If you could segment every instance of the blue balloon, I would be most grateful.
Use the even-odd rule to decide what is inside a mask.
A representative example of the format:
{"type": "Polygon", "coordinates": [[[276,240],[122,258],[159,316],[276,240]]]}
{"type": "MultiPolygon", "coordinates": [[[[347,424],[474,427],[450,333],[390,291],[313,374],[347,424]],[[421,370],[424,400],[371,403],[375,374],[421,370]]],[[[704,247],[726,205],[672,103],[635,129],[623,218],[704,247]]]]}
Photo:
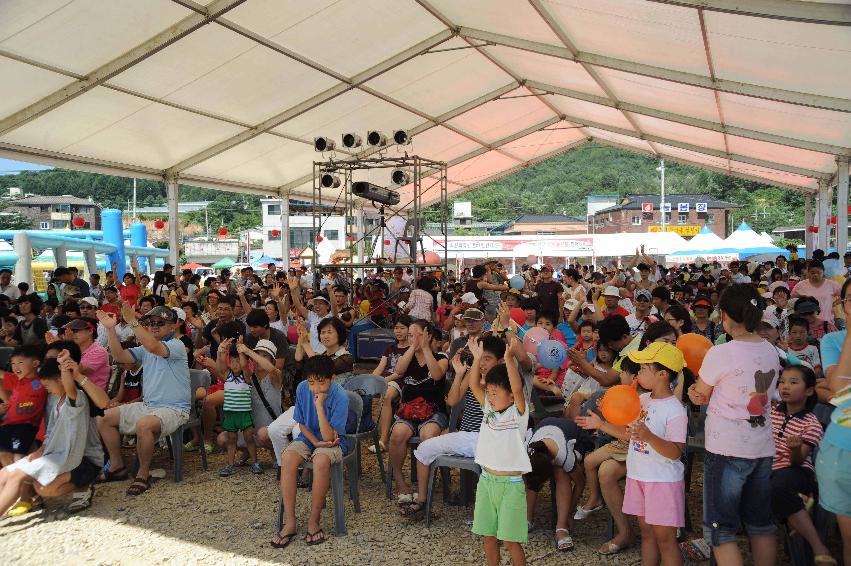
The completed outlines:
{"type": "Polygon", "coordinates": [[[515,275],[509,279],[509,284],[512,289],[522,290],[525,286],[525,279],[520,275],[515,275]]]}
{"type": "Polygon", "coordinates": [[[550,339],[542,342],[537,349],[537,359],[541,366],[548,369],[555,369],[561,367],[564,363],[567,357],[567,352],[565,346],[559,341],[550,339]]]}

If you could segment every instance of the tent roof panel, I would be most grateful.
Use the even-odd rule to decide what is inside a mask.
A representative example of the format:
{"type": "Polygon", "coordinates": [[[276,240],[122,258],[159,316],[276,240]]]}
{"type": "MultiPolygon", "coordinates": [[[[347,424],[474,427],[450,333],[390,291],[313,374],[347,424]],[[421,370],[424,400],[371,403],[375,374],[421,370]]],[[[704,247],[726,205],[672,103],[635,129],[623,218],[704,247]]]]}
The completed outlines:
{"type": "Polygon", "coordinates": [[[796,105],[727,93],[718,93],[725,115],[725,119],[729,124],[778,134],[799,139],[818,141],[851,148],[851,113],[845,113],[796,105]]]}
{"type": "Polygon", "coordinates": [[[506,98],[501,98],[485,104],[449,120],[448,124],[475,135],[489,143],[494,142],[509,135],[550,118],[554,113],[536,97],[528,97],[516,98],[529,93],[524,89],[518,89],[506,94],[506,98]]]}
{"type": "Polygon", "coordinates": [[[341,138],[344,133],[358,133],[365,140],[368,130],[376,129],[390,136],[393,129],[410,128],[422,122],[422,119],[414,114],[362,91],[352,90],[279,126],[274,131],[297,136],[312,141],[315,136],[323,135],[331,137],[337,144],[338,149],[342,148],[341,138]]]}
{"type": "Polygon", "coordinates": [[[316,17],[322,18],[321,14],[338,0],[314,0],[307,2],[300,0],[250,0],[235,8],[226,15],[226,19],[253,31],[266,38],[272,38],[301,23],[316,17]]]}
{"type": "Polygon", "coordinates": [[[791,173],[785,172],[736,161],[730,159],[729,168],[734,171],[780,183],[801,187],[807,190],[814,191],[818,189],[818,185],[815,179],[791,173]]]}
{"type": "MultiPolygon", "coordinates": [[[[480,95],[504,85],[511,78],[473,49],[456,50],[425,54],[399,66],[368,82],[368,86],[432,115],[438,115],[462,104],[480,95]]],[[[441,48],[448,49],[467,46],[461,39],[453,39],[443,44],[441,48]]]]}
{"type": "Polygon", "coordinates": [[[585,129],[593,138],[612,142],[646,154],[654,154],[653,150],[647,142],[638,138],[624,135],[596,128],[589,127],[585,129]]]}
{"type": "Polygon", "coordinates": [[[451,182],[463,185],[467,185],[475,183],[487,177],[495,172],[510,168],[517,165],[517,161],[508,157],[497,151],[493,150],[470,159],[460,164],[448,168],[447,176],[451,182]]]}
{"type": "Polygon", "coordinates": [[[532,160],[561,147],[585,138],[584,134],[578,129],[555,129],[567,127],[565,124],[556,124],[548,128],[528,135],[509,143],[503,147],[511,153],[527,161],[532,160]]]}
{"type": "Polygon", "coordinates": [[[542,0],[542,4],[552,12],[579,51],[592,52],[622,59],[639,59],[649,64],[708,76],[697,11],[677,6],[651,3],[640,0],[542,0]],[[606,27],[606,33],[599,33],[600,27],[606,27]]]}
{"type": "Polygon", "coordinates": [[[719,118],[713,93],[709,90],[685,84],[609,69],[599,69],[597,71],[613,91],[619,100],[656,108],[678,114],[688,115],[707,120],[718,122],[719,118]]]}
{"type": "Polygon", "coordinates": [[[632,115],[643,132],[690,144],[699,145],[721,151],[725,151],[724,135],[720,133],[673,122],[652,117],[639,115],[632,115]]]}
{"type": "Polygon", "coordinates": [[[23,108],[49,94],[69,84],[74,79],[17,61],[11,59],[0,57],[0,75],[3,79],[3,83],[7,85],[27,85],[27,88],[4,88],[3,93],[0,97],[0,116],[5,116],[13,113],[23,108]]]}
{"type": "Polygon", "coordinates": [[[30,5],[42,2],[22,2],[20,6],[0,10],[0,22],[7,21],[9,26],[0,24],[0,48],[85,75],[119,55],[126,52],[189,15],[189,11],[168,0],[150,0],[134,3],[131,10],[124,2],[102,2],[98,0],[77,0],[68,2],[47,13],[39,12],[38,19],[7,17],[7,14],[16,14],[30,9],[30,5]]]}
{"type": "Polygon", "coordinates": [[[851,91],[851,75],[846,72],[836,73],[836,61],[848,61],[851,56],[851,44],[846,27],[756,18],[748,18],[726,13],[708,12],[704,15],[717,77],[743,82],[761,84],[787,90],[843,98],[851,91]]]}
{"type": "Polygon", "coordinates": [[[830,173],[836,170],[835,157],[828,154],[795,148],[729,135],[727,137],[731,153],[746,155],[762,159],[778,160],[782,163],[830,173]]]}
{"type": "Polygon", "coordinates": [[[606,106],[567,97],[554,95],[547,98],[561,111],[570,116],[581,116],[590,120],[601,123],[624,129],[634,129],[632,125],[622,112],[616,109],[606,106]]]}
{"type": "Polygon", "coordinates": [[[439,161],[449,161],[471,151],[480,148],[479,144],[442,126],[435,126],[413,137],[411,145],[406,149],[411,153],[439,161]]]}
{"type": "Polygon", "coordinates": [[[429,3],[457,25],[473,27],[503,34],[527,37],[532,40],[557,46],[561,45],[558,38],[537,14],[530,4],[513,0],[466,0],[462,3],[455,0],[430,0],[429,3]],[[509,12],[511,17],[505,17],[509,12]]]}
{"type": "Polygon", "coordinates": [[[605,97],[605,93],[584,68],[578,63],[546,55],[528,52],[501,46],[489,46],[483,50],[522,77],[528,79],[533,79],[566,88],[605,97]]]}

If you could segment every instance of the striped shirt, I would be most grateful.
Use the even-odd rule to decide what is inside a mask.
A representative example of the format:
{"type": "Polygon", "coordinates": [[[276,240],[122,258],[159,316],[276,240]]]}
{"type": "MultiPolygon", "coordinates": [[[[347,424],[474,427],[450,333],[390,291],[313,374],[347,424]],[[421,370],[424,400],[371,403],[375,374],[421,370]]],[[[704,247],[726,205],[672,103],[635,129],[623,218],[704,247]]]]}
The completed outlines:
{"type": "MultiPolygon", "coordinates": [[[[793,415],[787,415],[782,404],[777,407],[772,408],[771,415],[773,434],[775,445],[775,454],[772,469],[776,469],[792,467],[790,451],[786,444],[786,436],[791,435],[801,436],[803,443],[813,448],[817,447],[823,436],[823,429],[817,418],[812,412],[802,411],[793,415]]],[[[800,466],[814,470],[811,453],[800,466]]]]}
{"type": "Polygon", "coordinates": [[[239,412],[252,411],[252,399],[251,386],[246,381],[243,375],[236,375],[230,371],[224,383],[224,397],[223,410],[230,412],[239,412]]]}
{"type": "Polygon", "coordinates": [[[465,393],[463,400],[464,404],[459,427],[459,431],[470,432],[479,432],[484,417],[481,406],[476,399],[469,387],[465,393]]]}

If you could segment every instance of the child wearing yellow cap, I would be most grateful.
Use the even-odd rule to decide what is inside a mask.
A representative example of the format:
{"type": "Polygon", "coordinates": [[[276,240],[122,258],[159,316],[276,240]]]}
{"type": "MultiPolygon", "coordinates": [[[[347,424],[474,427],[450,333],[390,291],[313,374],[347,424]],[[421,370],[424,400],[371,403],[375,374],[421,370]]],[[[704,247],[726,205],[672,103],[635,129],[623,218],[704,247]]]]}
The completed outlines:
{"type": "Polygon", "coordinates": [[[682,558],[676,538],[677,527],[685,527],[684,466],[680,458],[686,441],[687,431],[687,410],[672,393],[671,382],[685,366],[683,353],[672,345],[656,341],[640,351],[629,352],[628,357],[641,366],[636,378],[642,388],[650,392],[640,395],[641,411],[638,419],[629,426],[630,442],[627,458],[627,476],[624,496],[623,513],[637,516],[641,532],[642,564],[682,565],[682,558]]]}

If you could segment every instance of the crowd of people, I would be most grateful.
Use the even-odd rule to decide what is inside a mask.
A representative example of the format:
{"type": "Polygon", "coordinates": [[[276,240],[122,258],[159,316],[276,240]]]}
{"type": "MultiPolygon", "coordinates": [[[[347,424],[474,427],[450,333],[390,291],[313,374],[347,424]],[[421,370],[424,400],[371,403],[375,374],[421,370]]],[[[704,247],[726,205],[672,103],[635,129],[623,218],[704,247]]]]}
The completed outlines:
{"type": "Polygon", "coordinates": [[[377,268],[357,277],[340,270],[280,270],[273,264],[258,274],[251,267],[205,279],[167,264],[150,279],[134,261],[122,277],[117,269],[83,280],[75,268],[57,267],[44,294],[0,270],[0,343],[13,349],[0,391],[0,513],[19,517],[44,504],[44,498],[71,494],[70,512],[89,508],[98,482],[129,482],[128,497],[154,490],[151,464],[158,444],[189,421],[191,405],[198,403],[203,427],[185,440],[186,451],[223,449],[227,457],[219,476],[264,472],[262,447],[269,450],[279,471],[285,521],[270,543],[281,549],[299,537],[296,501],[299,486],[312,489],[304,541],[308,546],[326,542],[321,520],[333,466],[354,448],[347,436],[367,422],[379,429],[378,450],[387,452],[401,520],[419,521],[425,514],[429,467],[441,454],[469,457],[480,466],[472,531],[481,536],[488,564],[498,564],[502,544],[515,564],[525,564],[524,544],[536,521],[537,496],[548,480],[556,496],[554,541],[559,552],[572,550],[576,523],[605,508],[612,516],[615,534],[597,550],[607,556],[640,543],[643,564],[682,564],[678,536],[686,524],[686,449],[689,437],[703,437],[703,534],[719,565],[743,563],[737,536],[744,529],[755,565],[776,564],[779,523],[808,542],[816,564],[837,564],[811,517],[812,503],[837,516],[845,564],[851,564],[851,388],[851,346],[844,326],[851,313],[851,257],[814,251],[810,260],[781,256],[765,262],[699,263],[667,269],[639,249],[628,264],[528,266],[512,278],[496,259],[456,273],[377,268]],[[359,420],[351,412],[345,386],[356,370],[349,334],[366,323],[391,329],[394,340],[371,373],[387,382],[387,394],[359,420]],[[601,408],[607,392],[617,385],[632,385],[640,394],[640,415],[627,425],[609,423],[601,408]],[[529,343],[533,335],[562,343],[567,358],[557,367],[542,363],[529,343]],[[692,333],[712,343],[698,367],[687,363],[680,341],[692,333]],[[421,481],[412,486],[403,472],[413,436],[420,439],[411,459],[421,481]],[[208,370],[212,385],[192,391],[189,370],[208,370]],[[449,431],[452,408],[461,409],[457,424],[449,431]],[[128,452],[134,450],[139,468],[130,470],[128,452]],[[628,517],[637,516],[638,533],[628,517]]]}

